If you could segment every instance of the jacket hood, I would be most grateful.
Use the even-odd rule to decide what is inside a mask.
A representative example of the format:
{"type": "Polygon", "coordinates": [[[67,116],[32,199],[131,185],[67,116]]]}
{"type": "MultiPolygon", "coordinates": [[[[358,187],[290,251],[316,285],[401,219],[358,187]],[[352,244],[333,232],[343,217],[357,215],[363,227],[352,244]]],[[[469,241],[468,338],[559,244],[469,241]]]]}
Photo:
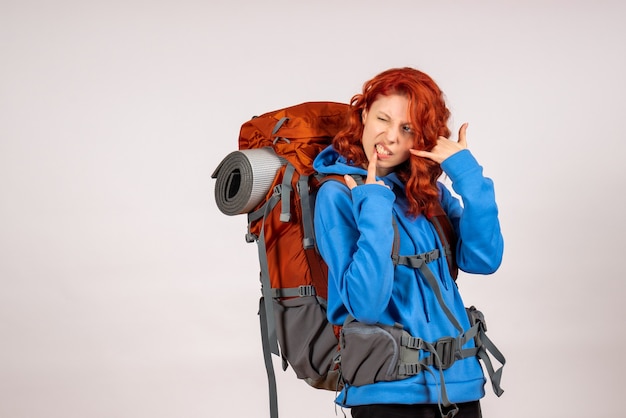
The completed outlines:
{"type": "Polygon", "coordinates": [[[313,166],[314,170],[322,174],[338,174],[342,175],[347,174],[354,174],[367,175],[367,171],[362,168],[354,166],[348,163],[345,158],[338,153],[331,145],[321,151],[314,161],[313,166]]]}

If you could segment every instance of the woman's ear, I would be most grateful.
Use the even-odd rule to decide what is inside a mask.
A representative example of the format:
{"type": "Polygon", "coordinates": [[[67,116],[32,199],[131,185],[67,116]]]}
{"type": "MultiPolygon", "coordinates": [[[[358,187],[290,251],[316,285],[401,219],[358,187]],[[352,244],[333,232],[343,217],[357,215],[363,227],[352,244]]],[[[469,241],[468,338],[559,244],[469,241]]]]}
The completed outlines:
{"type": "Polygon", "coordinates": [[[362,115],[361,113],[362,119],[361,117],[362,121],[363,126],[365,123],[365,121],[367,117],[368,112],[366,108],[362,110],[362,115]]]}

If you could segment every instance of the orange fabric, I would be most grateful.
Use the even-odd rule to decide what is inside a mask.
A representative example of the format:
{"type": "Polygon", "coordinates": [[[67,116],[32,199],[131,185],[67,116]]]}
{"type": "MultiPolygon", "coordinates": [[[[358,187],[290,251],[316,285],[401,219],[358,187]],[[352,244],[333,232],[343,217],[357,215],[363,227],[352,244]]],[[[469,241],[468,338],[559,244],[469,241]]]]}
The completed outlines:
{"type": "Polygon", "coordinates": [[[239,149],[249,149],[265,147],[272,147],[277,154],[285,158],[303,175],[309,175],[313,173],[312,164],[314,159],[321,150],[328,146],[336,133],[344,126],[349,108],[347,104],[331,102],[308,102],[280,110],[266,113],[250,120],[242,125],[239,137],[239,149]],[[274,135],[272,133],[276,125],[284,117],[289,118],[274,135]],[[289,142],[281,140],[276,138],[287,138],[289,142]]]}
{"type": "MultiPolygon", "coordinates": [[[[284,109],[266,113],[250,120],[242,125],[239,138],[239,149],[247,149],[265,147],[272,147],[276,153],[290,162],[297,169],[291,181],[292,191],[290,202],[291,221],[285,222],[280,221],[281,203],[277,204],[265,219],[264,231],[271,288],[291,288],[303,285],[314,285],[317,295],[325,299],[327,295],[327,267],[316,249],[304,250],[303,242],[302,216],[300,198],[297,192],[300,175],[313,175],[313,161],[319,152],[331,143],[333,137],[344,125],[349,105],[331,102],[308,102],[284,109]],[[277,132],[273,134],[276,124],[284,117],[290,118],[280,126],[277,132]]],[[[266,198],[270,198],[275,187],[282,183],[286,167],[282,167],[277,174],[266,198]]],[[[250,232],[259,237],[263,224],[263,218],[250,224],[250,232]]],[[[312,191],[319,186],[316,178],[309,178],[309,186],[312,191]]]]}
{"type": "MultiPolygon", "coordinates": [[[[289,222],[280,221],[281,203],[277,204],[268,215],[263,226],[263,219],[253,222],[250,227],[250,232],[258,236],[261,232],[261,227],[264,227],[266,250],[271,288],[291,288],[303,285],[314,285],[317,295],[323,298],[327,298],[327,266],[315,249],[308,250],[309,254],[303,247],[304,234],[302,227],[302,216],[300,204],[300,198],[297,192],[291,194],[291,217],[289,222]]],[[[284,172],[284,167],[276,177],[274,184],[281,184],[284,172]]],[[[292,181],[293,191],[297,190],[298,175],[296,172],[292,181]]]]}

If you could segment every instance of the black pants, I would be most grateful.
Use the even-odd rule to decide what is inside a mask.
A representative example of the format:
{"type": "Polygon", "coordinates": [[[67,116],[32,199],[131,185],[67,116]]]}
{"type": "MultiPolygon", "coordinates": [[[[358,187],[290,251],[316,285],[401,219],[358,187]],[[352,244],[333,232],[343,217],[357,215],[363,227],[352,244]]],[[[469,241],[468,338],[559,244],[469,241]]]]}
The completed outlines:
{"type": "MultiPolygon", "coordinates": [[[[353,418],[437,418],[441,417],[438,405],[423,404],[415,405],[391,404],[375,404],[371,405],[356,406],[351,408],[351,414],[353,418]]],[[[455,418],[482,418],[480,405],[479,401],[464,403],[457,403],[459,410],[455,418]]],[[[448,410],[444,409],[444,412],[448,410]]]]}

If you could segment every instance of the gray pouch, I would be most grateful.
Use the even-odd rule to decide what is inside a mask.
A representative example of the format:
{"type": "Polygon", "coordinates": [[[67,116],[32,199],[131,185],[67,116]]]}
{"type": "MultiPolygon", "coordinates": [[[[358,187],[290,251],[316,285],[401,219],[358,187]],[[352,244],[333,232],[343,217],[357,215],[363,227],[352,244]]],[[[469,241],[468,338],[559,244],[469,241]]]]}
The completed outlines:
{"type": "Polygon", "coordinates": [[[292,367],[298,378],[304,379],[310,386],[332,390],[337,390],[339,373],[333,370],[335,365],[334,361],[338,350],[338,341],[331,324],[327,321],[325,305],[315,296],[306,296],[278,301],[274,300],[274,306],[276,321],[276,331],[283,357],[292,367]]]}
{"type": "Polygon", "coordinates": [[[343,326],[340,339],[341,367],[342,376],[346,383],[356,386],[370,384],[381,381],[389,381],[401,379],[409,376],[399,376],[398,367],[402,355],[401,347],[402,335],[410,335],[398,324],[393,326],[364,324],[356,321],[348,321],[343,326]]]}

